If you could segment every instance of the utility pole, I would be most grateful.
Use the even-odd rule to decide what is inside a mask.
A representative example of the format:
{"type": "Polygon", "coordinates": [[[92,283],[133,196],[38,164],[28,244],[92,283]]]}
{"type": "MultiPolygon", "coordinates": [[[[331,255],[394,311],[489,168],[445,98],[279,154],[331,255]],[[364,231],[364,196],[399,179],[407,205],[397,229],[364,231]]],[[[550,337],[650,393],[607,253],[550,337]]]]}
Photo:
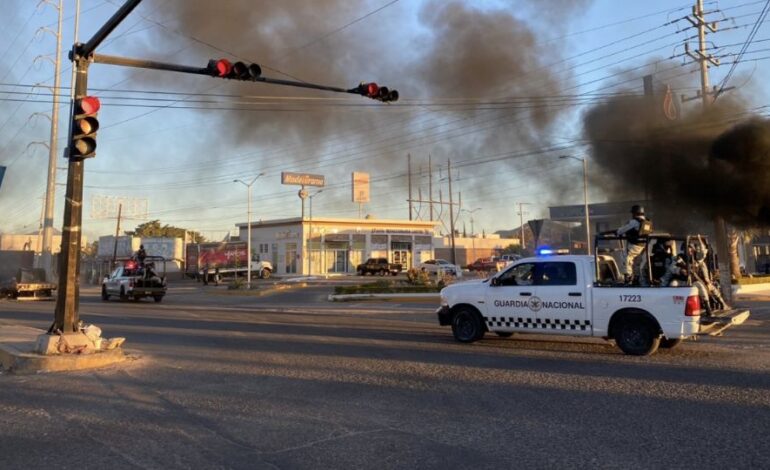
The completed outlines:
{"type": "Polygon", "coordinates": [[[408,154],[407,157],[408,173],[407,171],[408,177],[408,207],[409,221],[413,220],[412,193],[412,173],[411,158],[411,154],[408,154]]]}
{"type": "Polygon", "coordinates": [[[428,173],[429,181],[428,180],[429,190],[429,211],[430,221],[434,220],[433,200],[432,183],[432,157],[429,153],[428,173]]]}
{"type": "Polygon", "coordinates": [[[454,217],[452,189],[451,164],[450,159],[447,160],[448,184],[449,195],[450,229],[451,257],[452,264],[456,264],[456,257],[455,234],[454,217]]]}
{"type": "Polygon", "coordinates": [[[45,203],[45,212],[43,222],[43,240],[41,254],[41,267],[45,270],[47,279],[52,279],[52,257],[54,205],[56,186],[56,173],[59,109],[61,54],[63,10],[63,0],[58,1],[58,24],[56,34],[56,54],[54,68],[53,103],[52,107],[48,170],[45,203]]]}
{"type": "Polygon", "coordinates": [[[121,219],[122,211],[122,202],[118,208],[116,228],[113,249],[112,268],[114,269],[117,263],[117,253],[118,241],[120,230],[121,219]]]}
{"type": "Polygon", "coordinates": [[[524,233],[523,214],[524,216],[523,206],[526,205],[530,205],[530,203],[523,202],[519,202],[518,204],[519,208],[520,224],[520,236],[521,246],[522,250],[526,249],[525,238],[524,233]]]}
{"type": "MultiPolygon", "coordinates": [[[[710,90],[709,71],[710,65],[719,66],[719,60],[708,53],[706,38],[708,32],[715,33],[717,29],[717,22],[707,22],[704,16],[703,0],[696,0],[692,16],[685,17],[698,31],[698,49],[694,52],[690,51],[688,43],[685,43],[685,53],[698,63],[700,68],[701,88],[699,92],[704,114],[713,101],[714,91],[710,90]]],[[[730,259],[725,222],[723,216],[717,215],[713,219],[716,246],[722,291],[724,297],[731,303],[732,299],[730,259]]]]}

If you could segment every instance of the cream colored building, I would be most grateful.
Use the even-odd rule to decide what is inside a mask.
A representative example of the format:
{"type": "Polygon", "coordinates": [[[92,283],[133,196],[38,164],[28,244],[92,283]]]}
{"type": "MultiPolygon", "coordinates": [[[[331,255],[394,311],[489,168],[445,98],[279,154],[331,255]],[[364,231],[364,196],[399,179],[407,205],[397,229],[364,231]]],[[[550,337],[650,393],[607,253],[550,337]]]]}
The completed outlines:
{"type": "MultiPolygon", "coordinates": [[[[253,222],[251,230],[252,253],[255,257],[272,262],[276,274],[318,274],[355,273],[357,265],[372,257],[386,257],[390,262],[401,263],[406,270],[425,260],[434,258],[433,245],[436,222],[376,219],[352,219],[319,217],[311,219],[298,217],[276,220],[253,222]]],[[[247,240],[247,223],[238,223],[239,240],[247,240]]]]}
{"type": "MultiPolygon", "coordinates": [[[[33,251],[36,253],[42,253],[42,233],[34,232],[26,234],[0,234],[0,250],[5,251],[33,251]]],[[[52,238],[52,253],[55,254],[61,252],[61,233],[55,229],[52,238]]],[[[87,240],[85,236],[83,238],[83,246],[87,245],[87,240]]]]}
{"type": "MultiPolygon", "coordinates": [[[[479,258],[483,258],[500,255],[505,249],[512,245],[516,247],[520,246],[520,240],[517,238],[503,238],[497,234],[489,234],[483,235],[479,234],[473,237],[467,237],[455,236],[456,264],[463,267],[479,258]]],[[[434,243],[436,258],[443,259],[451,261],[451,237],[446,236],[437,239],[434,243]]]]}

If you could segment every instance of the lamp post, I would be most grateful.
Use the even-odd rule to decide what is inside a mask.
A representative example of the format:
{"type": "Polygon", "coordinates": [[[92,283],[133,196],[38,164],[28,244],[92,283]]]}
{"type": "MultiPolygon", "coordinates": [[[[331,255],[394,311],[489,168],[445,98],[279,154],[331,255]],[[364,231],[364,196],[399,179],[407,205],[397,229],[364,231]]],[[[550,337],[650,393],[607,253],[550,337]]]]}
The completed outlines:
{"type": "Polygon", "coordinates": [[[313,197],[323,192],[323,188],[314,193],[309,195],[309,232],[307,245],[308,245],[307,251],[308,265],[308,275],[312,276],[312,251],[310,245],[312,241],[312,232],[313,214],[312,210],[313,204],[313,197]]]}
{"type": "Polygon", "coordinates": [[[251,244],[251,186],[265,173],[260,173],[248,183],[247,183],[242,180],[236,179],[232,182],[244,184],[247,188],[247,288],[251,290],[251,263],[252,259],[251,244]]]}
{"type": "Polygon", "coordinates": [[[590,222],[588,202],[587,183],[587,162],[584,156],[583,158],[568,155],[561,155],[559,159],[574,159],[582,162],[583,174],[584,207],[587,252],[590,256],[592,253],[590,231],[590,222]]]}
{"type": "Polygon", "coordinates": [[[472,245],[472,258],[474,262],[476,260],[475,245],[475,237],[474,224],[473,213],[482,209],[481,206],[470,210],[464,209],[461,210],[470,214],[471,229],[472,245]]]}

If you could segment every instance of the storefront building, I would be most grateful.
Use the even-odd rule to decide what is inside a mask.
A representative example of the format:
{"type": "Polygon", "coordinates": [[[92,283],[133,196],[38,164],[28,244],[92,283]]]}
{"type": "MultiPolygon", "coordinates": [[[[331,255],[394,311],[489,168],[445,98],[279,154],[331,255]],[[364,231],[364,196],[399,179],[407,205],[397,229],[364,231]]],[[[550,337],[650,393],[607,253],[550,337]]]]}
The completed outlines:
{"type": "MultiPolygon", "coordinates": [[[[254,257],[272,262],[276,274],[320,275],[331,274],[355,273],[357,265],[372,257],[383,257],[394,263],[401,263],[406,270],[433,256],[433,238],[437,222],[393,220],[325,218],[297,218],[252,222],[251,229],[252,253],[254,257]]],[[[248,240],[248,225],[241,222],[238,226],[240,240],[248,240]]]]}

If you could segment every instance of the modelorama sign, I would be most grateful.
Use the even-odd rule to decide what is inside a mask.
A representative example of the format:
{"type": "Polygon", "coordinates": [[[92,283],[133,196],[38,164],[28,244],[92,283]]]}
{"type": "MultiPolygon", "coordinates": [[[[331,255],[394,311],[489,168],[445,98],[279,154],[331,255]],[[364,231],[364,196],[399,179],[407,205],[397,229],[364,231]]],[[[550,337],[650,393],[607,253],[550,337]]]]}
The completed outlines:
{"type": "Polygon", "coordinates": [[[307,186],[316,186],[321,187],[325,186],[325,176],[323,175],[307,174],[303,173],[281,172],[281,183],[285,184],[307,186]]]}

